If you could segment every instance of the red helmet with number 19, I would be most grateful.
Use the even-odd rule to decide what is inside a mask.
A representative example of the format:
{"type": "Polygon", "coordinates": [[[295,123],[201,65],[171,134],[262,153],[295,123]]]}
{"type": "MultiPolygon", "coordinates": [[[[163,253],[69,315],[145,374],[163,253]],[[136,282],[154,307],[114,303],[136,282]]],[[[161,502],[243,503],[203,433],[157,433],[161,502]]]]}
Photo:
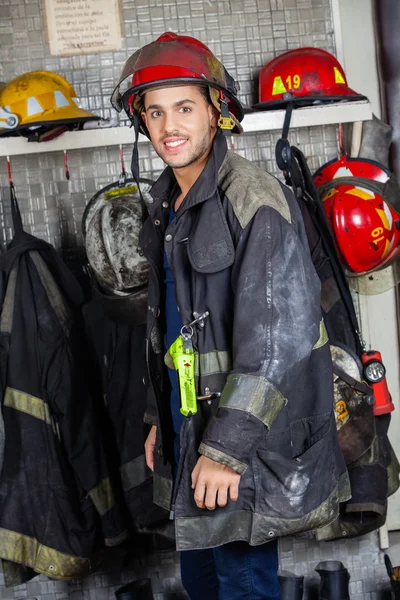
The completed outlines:
{"type": "Polygon", "coordinates": [[[349,88],[344,71],[337,59],[331,54],[322,49],[305,47],[288,51],[276,57],[264,66],[259,77],[259,103],[253,108],[264,110],[282,108],[289,102],[293,102],[298,106],[306,106],[322,103],[366,99],[349,88]]]}

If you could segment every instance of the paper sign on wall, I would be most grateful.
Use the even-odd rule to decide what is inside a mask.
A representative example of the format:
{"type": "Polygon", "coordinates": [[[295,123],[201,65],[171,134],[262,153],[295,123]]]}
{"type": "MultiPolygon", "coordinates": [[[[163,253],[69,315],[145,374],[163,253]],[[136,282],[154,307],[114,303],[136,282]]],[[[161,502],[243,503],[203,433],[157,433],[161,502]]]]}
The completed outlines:
{"type": "Polygon", "coordinates": [[[121,24],[119,0],[44,0],[50,51],[51,55],[73,55],[104,52],[120,49],[121,43],[121,24]]]}

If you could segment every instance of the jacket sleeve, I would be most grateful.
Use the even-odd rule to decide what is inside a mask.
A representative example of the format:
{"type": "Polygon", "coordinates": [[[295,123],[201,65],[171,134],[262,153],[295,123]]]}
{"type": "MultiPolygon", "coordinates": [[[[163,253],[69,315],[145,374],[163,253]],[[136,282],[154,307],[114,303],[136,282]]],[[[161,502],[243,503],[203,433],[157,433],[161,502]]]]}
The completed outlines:
{"type": "Polygon", "coordinates": [[[199,452],[207,457],[231,467],[240,474],[244,473],[262,439],[286,403],[289,395],[320,336],[321,320],[320,297],[320,283],[312,262],[301,219],[295,211],[295,221],[289,222],[271,207],[262,206],[242,231],[236,248],[232,276],[232,286],[234,297],[234,316],[232,345],[233,355],[233,366],[221,395],[218,411],[205,430],[199,452]]]}

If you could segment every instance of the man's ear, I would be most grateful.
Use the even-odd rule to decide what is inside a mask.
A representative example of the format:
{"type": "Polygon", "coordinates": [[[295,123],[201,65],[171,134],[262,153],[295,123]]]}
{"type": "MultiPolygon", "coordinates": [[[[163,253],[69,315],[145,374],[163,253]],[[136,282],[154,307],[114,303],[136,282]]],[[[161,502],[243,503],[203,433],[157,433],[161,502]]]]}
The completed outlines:
{"type": "Polygon", "coordinates": [[[218,125],[219,116],[219,112],[214,106],[210,104],[209,106],[210,118],[210,126],[214,128],[216,128],[218,125]]]}
{"type": "Polygon", "coordinates": [[[142,111],[144,112],[141,112],[141,117],[143,121],[147,128],[147,117],[146,112],[142,111]]]}

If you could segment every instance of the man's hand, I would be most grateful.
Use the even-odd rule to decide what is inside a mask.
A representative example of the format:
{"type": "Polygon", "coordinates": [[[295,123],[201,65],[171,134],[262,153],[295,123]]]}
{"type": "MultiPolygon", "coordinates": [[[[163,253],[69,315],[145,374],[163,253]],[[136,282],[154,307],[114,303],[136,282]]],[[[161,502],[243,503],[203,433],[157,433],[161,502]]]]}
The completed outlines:
{"type": "Polygon", "coordinates": [[[194,489],[194,498],[197,506],[203,509],[214,510],[217,504],[221,507],[226,506],[228,499],[228,494],[231,501],[235,501],[238,499],[240,475],[231,468],[210,459],[204,456],[200,456],[192,473],[192,489],[194,489]]]}
{"type": "Polygon", "coordinates": [[[151,471],[154,471],[154,450],[156,439],[156,435],[157,427],[153,425],[151,428],[147,438],[145,442],[145,455],[146,463],[148,467],[151,471]]]}

